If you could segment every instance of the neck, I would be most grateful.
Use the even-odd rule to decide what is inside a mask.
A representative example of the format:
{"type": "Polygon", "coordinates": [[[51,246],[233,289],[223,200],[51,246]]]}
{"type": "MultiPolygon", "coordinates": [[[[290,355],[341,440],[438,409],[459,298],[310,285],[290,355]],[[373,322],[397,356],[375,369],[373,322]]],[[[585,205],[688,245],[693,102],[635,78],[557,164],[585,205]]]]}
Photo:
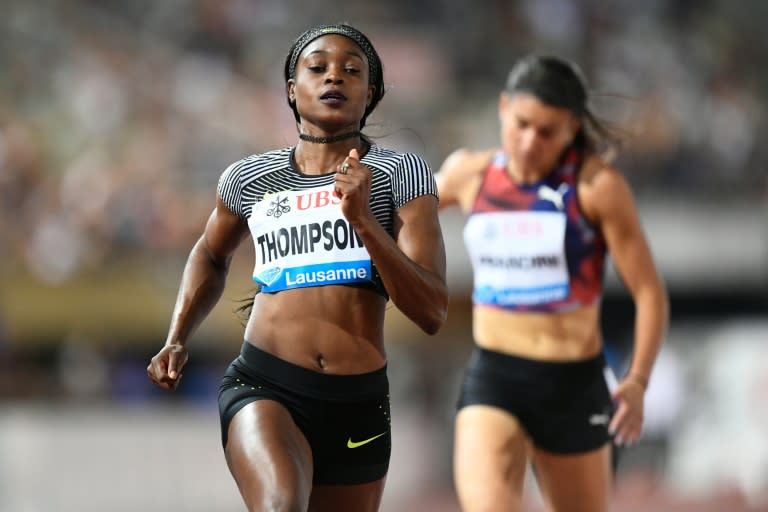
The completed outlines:
{"type": "Polygon", "coordinates": [[[299,136],[300,140],[320,144],[329,144],[361,136],[361,132],[357,129],[352,131],[330,136],[316,136],[304,133],[300,133],[299,136]]]}
{"type": "Polygon", "coordinates": [[[535,168],[518,166],[512,160],[508,161],[506,166],[507,172],[515,182],[522,184],[528,184],[537,182],[547,174],[547,172],[543,172],[535,168]]]}
{"type": "Polygon", "coordinates": [[[530,184],[535,183],[547,177],[558,168],[562,164],[564,152],[554,160],[537,164],[523,161],[517,161],[507,153],[507,157],[506,168],[507,172],[514,181],[521,184],[530,184]]]}
{"type": "Polygon", "coordinates": [[[336,144],[300,142],[293,151],[293,163],[296,169],[302,173],[312,175],[325,174],[331,172],[335,172],[338,165],[342,163],[348,156],[352,149],[356,149],[362,157],[366,152],[366,144],[354,139],[347,139],[349,140],[336,144]]]}

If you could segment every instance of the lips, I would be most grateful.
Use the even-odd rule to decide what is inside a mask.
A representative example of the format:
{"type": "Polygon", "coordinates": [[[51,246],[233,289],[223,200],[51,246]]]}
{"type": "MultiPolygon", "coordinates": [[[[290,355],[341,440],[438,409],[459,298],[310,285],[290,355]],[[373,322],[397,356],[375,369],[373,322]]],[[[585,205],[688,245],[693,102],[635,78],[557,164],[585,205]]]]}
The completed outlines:
{"type": "Polygon", "coordinates": [[[347,100],[346,96],[341,93],[340,91],[336,90],[332,90],[324,92],[320,97],[321,100],[338,101],[345,101],[347,100]]]}

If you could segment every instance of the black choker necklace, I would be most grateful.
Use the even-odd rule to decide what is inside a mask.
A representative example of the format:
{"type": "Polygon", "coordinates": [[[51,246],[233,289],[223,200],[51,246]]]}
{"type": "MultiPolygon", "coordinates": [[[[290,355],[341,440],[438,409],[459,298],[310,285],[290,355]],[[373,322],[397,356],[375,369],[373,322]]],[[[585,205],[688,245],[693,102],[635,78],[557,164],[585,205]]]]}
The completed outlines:
{"type": "Polygon", "coordinates": [[[313,142],[311,143],[327,144],[336,142],[360,136],[361,132],[358,130],[340,134],[326,137],[327,136],[315,136],[303,133],[299,133],[299,138],[304,141],[313,142]]]}

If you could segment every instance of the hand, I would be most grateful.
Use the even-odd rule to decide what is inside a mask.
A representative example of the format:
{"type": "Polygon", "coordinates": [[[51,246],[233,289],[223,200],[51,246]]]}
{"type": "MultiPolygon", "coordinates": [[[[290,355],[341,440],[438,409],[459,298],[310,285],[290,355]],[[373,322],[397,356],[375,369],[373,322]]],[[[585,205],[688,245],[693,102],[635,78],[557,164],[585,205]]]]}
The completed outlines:
{"type": "Polygon", "coordinates": [[[631,375],[621,382],[612,394],[614,401],[618,403],[618,407],[609,425],[609,432],[615,436],[614,440],[617,445],[631,445],[637,442],[641,435],[643,420],[645,385],[631,375]]]}
{"type": "Polygon", "coordinates": [[[170,344],[163,347],[152,359],[147,369],[148,376],[155,385],[167,390],[174,391],[178,386],[182,376],[181,371],[188,359],[188,353],[186,348],[180,344],[170,344]]]}
{"type": "Polygon", "coordinates": [[[372,177],[371,171],[359,161],[359,152],[353,148],[343,163],[339,165],[335,178],[335,194],[341,198],[341,209],[346,218],[351,222],[361,218],[371,216],[369,203],[372,177]]]}

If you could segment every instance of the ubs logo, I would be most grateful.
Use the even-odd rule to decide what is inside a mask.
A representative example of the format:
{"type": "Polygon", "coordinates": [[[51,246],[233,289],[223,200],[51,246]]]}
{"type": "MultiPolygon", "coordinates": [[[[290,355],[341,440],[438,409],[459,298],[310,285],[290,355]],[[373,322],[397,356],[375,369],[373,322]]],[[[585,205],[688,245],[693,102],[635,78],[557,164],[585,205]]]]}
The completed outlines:
{"type": "Polygon", "coordinates": [[[266,215],[268,216],[272,216],[275,218],[279,218],[283,213],[287,213],[291,210],[291,206],[288,203],[288,197],[281,199],[279,195],[276,195],[275,199],[270,202],[271,208],[267,210],[266,215]]]}
{"type": "Polygon", "coordinates": [[[341,203],[341,198],[337,196],[335,191],[325,190],[320,190],[304,194],[298,195],[296,205],[299,210],[315,209],[322,208],[333,205],[337,205],[341,203]]]}

